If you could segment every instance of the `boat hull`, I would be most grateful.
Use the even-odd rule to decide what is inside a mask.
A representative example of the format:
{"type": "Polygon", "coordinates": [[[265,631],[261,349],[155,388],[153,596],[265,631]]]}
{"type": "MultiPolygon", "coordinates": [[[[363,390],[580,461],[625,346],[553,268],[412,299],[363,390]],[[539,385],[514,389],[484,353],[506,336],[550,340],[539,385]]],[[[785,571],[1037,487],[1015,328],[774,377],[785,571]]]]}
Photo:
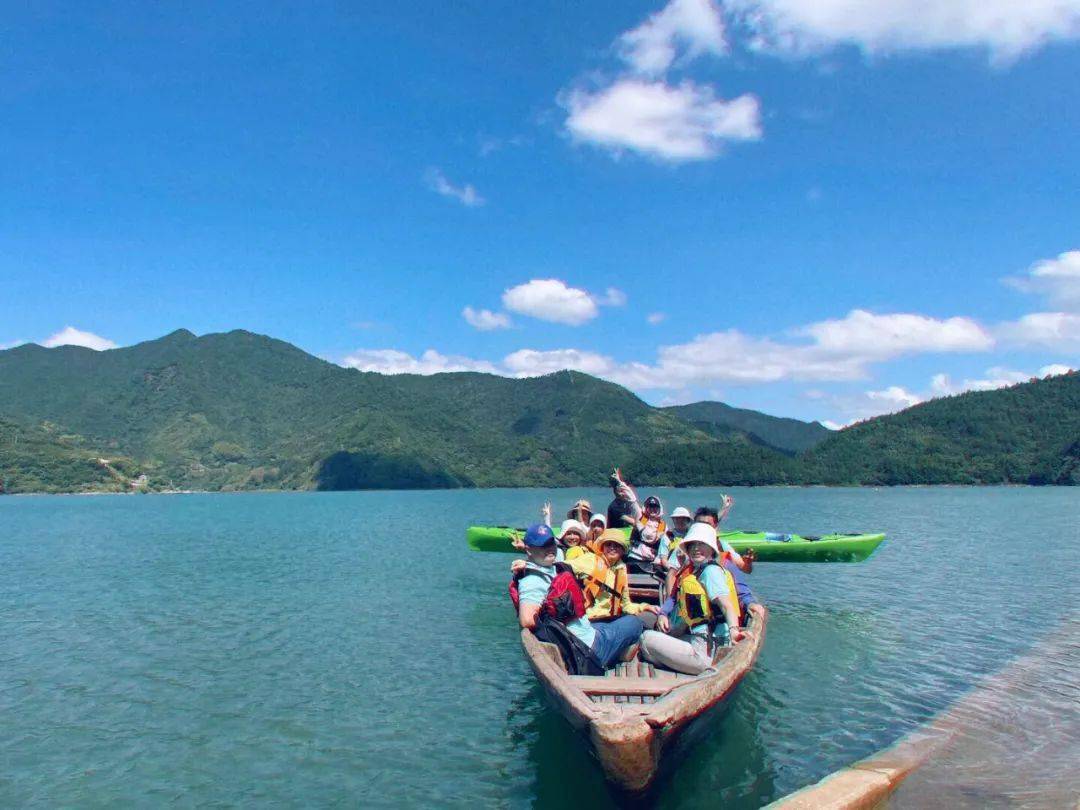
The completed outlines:
{"type": "Polygon", "coordinates": [[[749,628],[746,639],[733,647],[714,667],[714,672],[693,677],[665,672],[640,661],[620,666],[621,673],[609,672],[606,677],[573,676],[567,673],[556,649],[537,640],[530,631],[522,630],[521,641],[526,657],[536,676],[556,706],[571,725],[587,736],[607,780],[622,791],[637,793],[647,790],[660,771],[663,755],[677,736],[699,717],[720,708],[732,694],[752,667],[764,641],[767,618],[766,612],[749,628]]]}

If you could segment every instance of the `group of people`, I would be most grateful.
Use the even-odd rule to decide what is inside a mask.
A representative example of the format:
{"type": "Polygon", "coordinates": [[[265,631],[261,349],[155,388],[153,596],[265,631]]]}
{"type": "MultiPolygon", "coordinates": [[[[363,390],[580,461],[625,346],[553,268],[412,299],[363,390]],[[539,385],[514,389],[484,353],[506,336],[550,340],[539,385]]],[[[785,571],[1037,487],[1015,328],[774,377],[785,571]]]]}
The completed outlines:
{"type": "Polygon", "coordinates": [[[674,671],[695,675],[713,666],[722,647],[741,641],[749,618],[765,612],[744,578],[753,569],[754,553],[737,554],[716,532],[734,501],[726,495],[720,509],[702,506],[693,515],[681,505],[665,516],[661,500],[651,495],[639,504],[636,494],[616,470],[611,477],[615,496],[605,513],[594,513],[588,500],[575,502],[557,533],[552,526],[550,504],[545,504],[542,521],[529,527],[517,545],[527,557],[512,564],[511,592],[521,626],[537,633],[542,639],[560,644],[569,665],[581,674],[596,674],[639,653],[645,660],[674,671]],[[663,580],[668,598],[660,605],[632,601],[630,590],[630,568],[663,580]]]}

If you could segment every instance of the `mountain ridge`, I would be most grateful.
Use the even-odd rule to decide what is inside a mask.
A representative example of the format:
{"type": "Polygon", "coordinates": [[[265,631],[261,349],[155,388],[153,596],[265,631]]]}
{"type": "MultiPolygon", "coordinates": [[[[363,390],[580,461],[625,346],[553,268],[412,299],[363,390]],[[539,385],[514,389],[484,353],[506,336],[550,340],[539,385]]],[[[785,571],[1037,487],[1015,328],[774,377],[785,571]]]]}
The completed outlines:
{"type": "Polygon", "coordinates": [[[1076,483],[1075,447],[1080,446],[1080,395],[1075,374],[1016,386],[1029,393],[985,392],[990,400],[965,400],[966,395],[922,404],[915,418],[901,414],[876,418],[834,434],[820,426],[709,402],[655,409],[621,386],[571,370],[523,380],[467,371],[431,375],[388,375],[343,368],[277,339],[242,330],[198,336],[182,328],[155,340],[101,352],[78,347],[22,346],[0,352],[0,473],[11,491],[76,491],[142,488],[153,490],[318,489],[572,485],[603,481],[612,465],[622,465],[635,483],[690,485],[945,483],[1076,483]],[[1010,423],[1009,414],[1030,413],[1034,422],[1026,428],[1010,423]],[[969,410],[992,426],[982,431],[968,420],[969,410]],[[918,446],[926,458],[911,457],[908,446],[918,446]],[[796,442],[813,442],[801,451],[796,442]]]}

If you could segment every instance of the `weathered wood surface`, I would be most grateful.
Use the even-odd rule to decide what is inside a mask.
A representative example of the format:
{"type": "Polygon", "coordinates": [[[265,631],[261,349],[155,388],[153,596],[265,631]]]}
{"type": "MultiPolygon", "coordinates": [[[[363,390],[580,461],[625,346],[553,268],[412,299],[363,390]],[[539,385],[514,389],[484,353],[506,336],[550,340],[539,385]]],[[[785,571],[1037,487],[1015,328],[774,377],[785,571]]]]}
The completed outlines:
{"type": "Polygon", "coordinates": [[[665,671],[636,660],[603,676],[570,676],[556,656],[529,631],[522,631],[522,646],[537,677],[573,726],[586,730],[608,779],[623,789],[634,792],[644,790],[655,778],[665,746],[690,722],[727,698],[753,665],[764,641],[767,619],[767,612],[748,630],[747,638],[736,645],[715,665],[715,672],[691,677],[665,671]],[[590,695],[611,695],[602,702],[591,700],[590,695]],[[641,697],[656,697],[655,702],[642,702],[641,697]]]}
{"type": "Polygon", "coordinates": [[[571,683],[588,695],[635,695],[658,696],[665,695],[674,688],[689,682],[671,677],[637,677],[571,676],[571,683]]]}

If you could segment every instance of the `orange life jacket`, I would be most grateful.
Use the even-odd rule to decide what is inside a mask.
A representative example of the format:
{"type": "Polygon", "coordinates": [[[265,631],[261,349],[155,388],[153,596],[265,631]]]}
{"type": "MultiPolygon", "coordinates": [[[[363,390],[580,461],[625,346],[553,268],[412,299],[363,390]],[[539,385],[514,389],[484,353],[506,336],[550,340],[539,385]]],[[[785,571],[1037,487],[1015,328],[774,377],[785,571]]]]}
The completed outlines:
{"type": "Polygon", "coordinates": [[[627,571],[624,565],[615,570],[615,582],[614,587],[607,585],[607,574],[611,569],[607,562],[602,555],[596,554],[593,571],[583,577],[583,592],[585,599],[585,605],[587,610],[593,606],[602,591],[606,591],[610,596],[610,617],[616,617],[622,614],[622,594],[626,592],[628,586],[627,571]]]}

